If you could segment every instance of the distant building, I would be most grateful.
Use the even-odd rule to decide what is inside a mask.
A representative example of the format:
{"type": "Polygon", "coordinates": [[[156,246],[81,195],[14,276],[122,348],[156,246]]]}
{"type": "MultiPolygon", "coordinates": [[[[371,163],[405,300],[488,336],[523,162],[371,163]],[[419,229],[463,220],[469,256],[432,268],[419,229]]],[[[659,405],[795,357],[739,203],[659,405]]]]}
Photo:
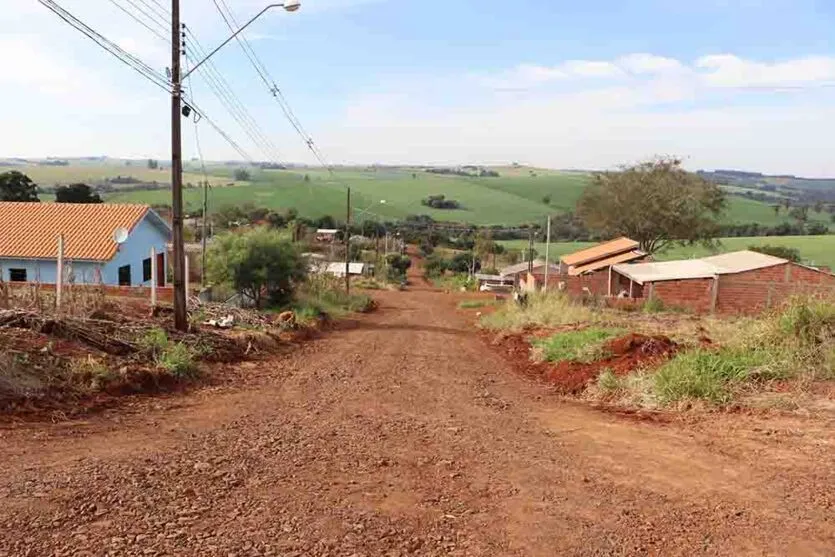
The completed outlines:
{"type": "Polygon", "coordinates": [[[166,281],[166,243],[171,239],[171,230],[165,221],[147,205],[38,203],[0,202],[0,278],[4,281],[56,284],[57,273],[58,236],[64,236],[65,281],[70,280],[78,284],[89,283],[129,286],[150,285],[152,268],[151,253],[152,247],[156,252],[157,285],[163,286],[166,281]],[[126,235],[123,243],[117,244],[113,232],[124,228],[126,235]]]}
{"type": "Polygon", "coordinates": [[[599,271],[608,271],[609,266],[636,261],[646,258],[647,254],[638,249],[640,243],[626,237],[622,237],[617,239],[601,243],[586,249],[562,256],[560,260],[560,275],[576,276],[599,271]]]}
{"type": "Polygon", "coordinates": [[[336,229],[317,229],[315,238],[317,242],[325,243],[329,243],[334,242],[339,231],[336,229]]]}

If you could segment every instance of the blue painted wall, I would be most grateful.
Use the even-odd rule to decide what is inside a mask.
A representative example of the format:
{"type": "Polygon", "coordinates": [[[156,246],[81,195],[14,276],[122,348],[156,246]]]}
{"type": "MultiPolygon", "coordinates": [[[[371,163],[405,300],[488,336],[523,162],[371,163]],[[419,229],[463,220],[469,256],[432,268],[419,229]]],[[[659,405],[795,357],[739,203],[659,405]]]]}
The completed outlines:
{"type": "MultiPolygon", "coordinates": [[[[102,283],[109,285],[118,285],[118,268],[128,264],[131,269],[131,286],[150,285],[150,281],[143,282],[143,260],[150,258],[151,248],[155,248],[157,253],[166,253],[167,234],[147,216],[132,230],[125,244],[121,245],[115,257],[107,263],[96,263],[80,261],[66,261],[65,264],[72,268],[75,284],[96,282],[96,270],[100,270],[102,283]]],[[[57,274],[57,260],[20,260],[0,258],[3,280],[10,281],[10,269],[27,269],[27,280],[31,282],[38,281],[45,284],[55,284],[57,274]]]]}

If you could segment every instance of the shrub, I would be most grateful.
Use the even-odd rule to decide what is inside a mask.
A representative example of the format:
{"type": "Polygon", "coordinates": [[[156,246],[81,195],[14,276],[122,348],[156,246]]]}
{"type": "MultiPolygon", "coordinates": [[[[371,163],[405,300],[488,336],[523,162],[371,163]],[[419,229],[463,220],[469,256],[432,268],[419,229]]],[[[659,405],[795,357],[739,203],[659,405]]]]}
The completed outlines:
{"type": "Polygon", "coordinates": [[[148,352],[155,356],[161,354],[168,346],[169,342],[167,334],[164,330],[158,327],[156,327],[147,331],[138,339],[137,343],[141,350],[148,352]]]}
{"type": "Polygon", "coordinates": [[[86,358],[75,360],[71,363],[70,370],[75,380],[80,382],[93,391],[98,391],[106,387],[107,385],[118,377],[117,373],[109,369],[105,363],[88,355],[86,358]]]}
{"type": "Polygon", "coordinates": [[[603,394],[612,394],[621,390],[621,379],[609,368],[605,368],[598,377],[597,384],[599,391],[603,394]]]}
{"type": "Polygon", "coordinates": [[[749,250],[796,262],[801,262],[801,257],[798,249],[786,246],[772,245],[752,245],[748,247],[749,250]]]}
{"type": "Polygon", "coordinates": [[[280,232],[264,228],[258,228],[242,233],[227,233],[216,236],[208,252],[207,273],[210,282],[230,285],[254,301],[255,306],[261,308],[265,293],[272,305],[280,305],[289,302],[295,288],[306,279],[306,265],[297,248],[280,232]]]}
{"type": "Polygon", "coordinates": [[[194,356],[189,347],[182,343],[175,343],[166,347],[158,357],[157,364],[163,369],[175,377],[182,379],[196,377],[198,370],[194,356]]]}
{"type": "Polygon", "coordinates": [[[794,338],[804,344],[819,344],[825,340],[830,339],[835,328],[835,303],[819,299],[798,297],[789,301],[778,318],[778,322],[781,333],[794,338]]]}
{"type": "Polygon", "coordinates": [[[648,298],[643,305],[643,311],[646,313],[658,313],[663,312],[666,308],[664,302],[660,299],[656,297],[648,298]]]}

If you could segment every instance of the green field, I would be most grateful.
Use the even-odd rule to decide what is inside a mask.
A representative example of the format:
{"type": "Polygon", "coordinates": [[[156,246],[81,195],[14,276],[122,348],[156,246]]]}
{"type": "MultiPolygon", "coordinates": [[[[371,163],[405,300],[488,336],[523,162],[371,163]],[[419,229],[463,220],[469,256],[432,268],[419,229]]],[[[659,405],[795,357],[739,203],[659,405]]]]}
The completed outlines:
{"type": "MultiPolygon", "coordinates": [[[[215,164],[208,167],[212,187],[209,204],[214,207],[249,202],[278,211],[294,208],[307,217],[330,215],[340,218],[345,214],[345,187],[351,187],[354,207],[368,210],[364,218],[401,219],[409,215],[426,214],[438,221],[455,221],[483,225],[514,225],[543,222],[547,214],[557,214],[572,210],[589,181],[589,176],[583,173],[507,167],[499,168],[500,178],[477,178],[427,173],[421,169],[395,168],[362,169],[358,168],[337,169],[333,176],[321,169],[267,170],[251,170],[251,182],[235,182],[232,177],[236,166],[215,164]],[[422,199],[440,193],[459,202],[462,208],[457,210],[431,209],[420,204],[422,199]],[[547,195],[549,204],[543,202],[547,195]]],[[[107,164],[75,164],[68,166],[25,166],[15,168],[26,173],[37,183],[45,187],[73,182],[102,183],[105,178],[128,175],[145,182],[171,183],[169,169],[150,170],[142,160],[129,164],[114,161],[107,164]]],[[[728,199],[728,209],[723,219],[727,223],[758,223],[770,225],[793,221],[782,208],[777,214],[770,204],[731,195],[728,199]]],[[[105,199],[115,202],[138,202],[154,204],[170,204],[170,190],[132,190],[107,194],[105,199]]],[[[185,191],[186,209],[192,212],[199,209],[202,195],[199,189],[193,188],[185,191]]],[[[188,163],[184,180],[186,184],[198,184],[203,178],[193,163],[188,163]]],[[[830,223],[829,214],[810,212],[809,220],[830,223]]]]}
{"type": "MultiPolygon", "coordinates": [[[[835,268],[835,235],[820,236],[744,237],[722,239],[719,248],[714,251],[701,246],[676,246],[656,255],[657,260],[671,260],[695,258],[721,253],[743,250],[752,245],[778,245],[798,249],[804,262],[811,265],[823,265],[835,268]]],[[[591,246],[595,243],[581,242],[561,242],[550,244],[550,257],[555,260],[561,256],[591,246]]],[[[528,243],[525,239],[501,242],[506,248],[520,252],[527,248],[528,243]]],[[[545,243],[536,243],[535,248],[541,258],[545,253],[545,243]]]]}

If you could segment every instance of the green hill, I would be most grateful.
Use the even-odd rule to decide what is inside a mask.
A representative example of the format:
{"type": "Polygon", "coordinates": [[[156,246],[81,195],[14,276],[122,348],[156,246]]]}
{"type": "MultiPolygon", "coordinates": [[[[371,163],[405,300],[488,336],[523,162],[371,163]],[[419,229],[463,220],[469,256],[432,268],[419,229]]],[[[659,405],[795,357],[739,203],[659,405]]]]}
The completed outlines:
{"type": "MultiPolygon", "coordinates": [[[[338,218],[345,214],[345,186],[352,188],[354,206],[363,209],[368,208],[368,216],[399,220],[411,214],[426,214],[439,221],[455,221],[483,225],[493,224],[516,225],[544,221],[545,216],[572,210],[589,181],[589,175],[581,172],[566,172],[520,167],[497,168],[499,178],[482,178],[430,173],[421,168],[339,168],[333,176],[321,169],[250,170],[251,180],[237,183],[232,177],[237,166],[214,164],[208,168],[212,185],[210,204],[215,207],[248,202],[275,210],[295,208],[304,216],[317,217],[328,214],[338,218]],[[421,201],[431,195],[443,195],[459,204],[461,209],[435,209],[422,205],[421,201]]],[[[129,176],[143,182],[158,182],[163,189],[137,189],[121,185],[109,185],[119,190],[106,194],[107,201],[170,204],[170,173],[167,169],[151,170],[141,160],[130,163],[72,164],[68,166],[48,166],[28,165],[15,168],[29,174],[36,183],[46,187],[80,181],[96,186],[104,184],[106,179],[129,176]]],[[[757,223],[769,225],[793,221],[783,208],[776,214],[772,204],[738,195],[743,188],[728,185],[728,210],[724,218],[725,223],[757,223]]],[[[201,207],[202,192],[196,187],[185,190],[186,210],[195,211],[201,207]]],[[[194,164],[189,164],[184,179],[185,184],[197,185],[203,178],[194,164]]],[[[830,223],[830,214],[809,212],[809,220],[830,223]]]]}

